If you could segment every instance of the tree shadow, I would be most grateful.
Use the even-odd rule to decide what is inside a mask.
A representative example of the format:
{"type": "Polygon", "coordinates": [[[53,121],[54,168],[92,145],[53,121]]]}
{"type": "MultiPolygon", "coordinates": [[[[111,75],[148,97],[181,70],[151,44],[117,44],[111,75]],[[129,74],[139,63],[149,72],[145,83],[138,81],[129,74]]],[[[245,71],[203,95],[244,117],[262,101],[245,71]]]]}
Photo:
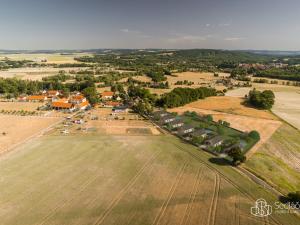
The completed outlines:
{"type": "Polygon", "coordinates": [[[210,162],[217,165],[224,166],[232,166],[232,163],[228,160],[224,158],[219,158],[213,157],[215,158],[210,158],[209,161],[210,162]]]}
{"type": "Polygon", "coordinates": [[[282,195],[278,197],[278,199],[280,202],[285,204],[291,202],[290,198],[286,196],[282,196],[282,195]]]}

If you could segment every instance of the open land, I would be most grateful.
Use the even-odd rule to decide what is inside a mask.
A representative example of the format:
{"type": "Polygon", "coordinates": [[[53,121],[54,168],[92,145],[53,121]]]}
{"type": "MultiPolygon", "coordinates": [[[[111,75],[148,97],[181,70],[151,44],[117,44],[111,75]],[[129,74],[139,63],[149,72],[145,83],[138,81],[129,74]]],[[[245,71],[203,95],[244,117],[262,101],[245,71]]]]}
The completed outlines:
{"type": "Polygon", "coordinates": [[[53,124],[59,121],[61,119],[58,117],[52,117],[30,116],[16,116],[0,115],[0,143],[1,141],[0,150],[0,154],[11,149],[15,146],[31,138],[31,137],[44,131],[53,124]]]}
{"type": "Polygon", "coordinates": [[[5,225],[60,224],[139,224],[234,224],[299,224],[300,219],[292,214],[274,214],[266,219],[250,216],[250,208],[256,200],[262,196],[269,202],[273,202],[277,199],[231,167],[211,163],[211,156],[169,135],[149,136],[120,136],[97,133],[88,135],[50,136],[44,136],[18,147],[19,150],[8,153],[1,158],[0,169],[0,212],[1,224],[5,225]]]}
{"type": "Polygon", "coordinates": [[[3,110],[14,111],[14,110],[18,111],[22,110],[27,111],[36,111],[40,106],[44,105],[43,103],[35,102],[0,102],[0,111],[3,110]]]}

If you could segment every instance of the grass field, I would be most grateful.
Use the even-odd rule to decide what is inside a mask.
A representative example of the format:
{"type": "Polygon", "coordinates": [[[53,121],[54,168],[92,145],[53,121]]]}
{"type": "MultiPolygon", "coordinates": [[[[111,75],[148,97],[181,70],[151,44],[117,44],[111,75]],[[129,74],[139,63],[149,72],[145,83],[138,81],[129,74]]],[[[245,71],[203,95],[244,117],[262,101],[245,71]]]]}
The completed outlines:
{"type": "Polygon", "coordinates": [[[264,178],[276,186],[284,193],[300,190],[300,173],[299,175],[300,167],[300,132],[294,128],[286,124],[284,124],[279,128],[265,144],[260,147],[258,152],[256,153],[246,162],[245,167],[253,171],[257,174],[264,178]]]}
{"type": "Polygon", "coordinates": [[[261,219],[250,215],[250,209],[256,199],[263,197],[269,202],[273,202],[277,199],[251,181],[238,173],[232,167],[210,163],[211,156],[192,147],[171,136],[109,136],[98,134],[96,135],[66,136],[45,136],[25,144],[14,151],[3,156],[0,160],[0,215],[1,225],[64,224],[94,224],[135,224],[139,225],[156,224],[201,224],[205,225],[234,224],[283,224],[294,225],[299,224],[300,219],[292,214],[277,214],[261,219]]]}

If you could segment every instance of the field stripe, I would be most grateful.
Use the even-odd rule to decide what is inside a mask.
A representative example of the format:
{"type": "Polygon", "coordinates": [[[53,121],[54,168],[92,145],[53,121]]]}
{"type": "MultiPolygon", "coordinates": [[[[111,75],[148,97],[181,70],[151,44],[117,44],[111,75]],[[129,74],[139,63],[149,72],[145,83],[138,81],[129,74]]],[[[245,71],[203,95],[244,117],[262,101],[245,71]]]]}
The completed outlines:
{"type": "Polygon", "coordinates": [[[96,220],[93,224],[95,225],[102,224],[105,219],[110,213],[113,209],[123,197],[128,190],[134,185],[137,180],[143,173],[148,167],[153,166],[152,162],[157,158],[160,153],[159,151],[158,153],[154,154],[144,165],[137,173],[127,184],[118,194],[112,201],[111,203],[101,216],[100,218],[96,220]]]}
{"type": "Polygon", "coordinates": [[[165,200],[160,209],[158,214],[156,216],[152,224],[154,225],[159,223],[165,212],[169,203],[172,198],[175,191],[183,175],[185,168],[186,170],[187,164],[188,163],[184,163],[184,164],[179,171],[169,191],[167,199],[165,200]]]}
{"type": "Polygon", "coordinates": [[[207,225],[215,225],[216,214],[218,201],[220,188],[220,178],[218,173],[215,173],[215,182],[213,194],[212,199],[209,210],[208,217],[207,225]]]}
{"type": "Polygon", "coordinates": [[[200,184],[202,180],[203,166],[201,166],[198,170],[196,177],[195,182],[192,189],[190,196],[189,203],[187,205],[182,219],[180,225],[184,225],[187,224],[190,218],[191,212],[193,208],[193,204],[195,199],[198,192],[198,188],[197,188],[200,184]]]}

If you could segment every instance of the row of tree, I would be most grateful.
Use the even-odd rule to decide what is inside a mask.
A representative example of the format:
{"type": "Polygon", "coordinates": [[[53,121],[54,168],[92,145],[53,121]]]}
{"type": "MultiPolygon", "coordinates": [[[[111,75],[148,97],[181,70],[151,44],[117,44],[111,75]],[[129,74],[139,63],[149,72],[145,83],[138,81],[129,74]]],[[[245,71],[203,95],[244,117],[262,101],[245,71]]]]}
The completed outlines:
{"type": "Polygon", "coordinates": [[[158,100],[157,104],[162,107],[172,108],[182,106],[191,102],[196,101],[199,99],[203,99],[210,96],[215,96],[216,94],[216,90],[212,88],[201,87],[196,89],[188,88],[176,88],[174,89],[170,92],[165,94],[158,100]]]}

